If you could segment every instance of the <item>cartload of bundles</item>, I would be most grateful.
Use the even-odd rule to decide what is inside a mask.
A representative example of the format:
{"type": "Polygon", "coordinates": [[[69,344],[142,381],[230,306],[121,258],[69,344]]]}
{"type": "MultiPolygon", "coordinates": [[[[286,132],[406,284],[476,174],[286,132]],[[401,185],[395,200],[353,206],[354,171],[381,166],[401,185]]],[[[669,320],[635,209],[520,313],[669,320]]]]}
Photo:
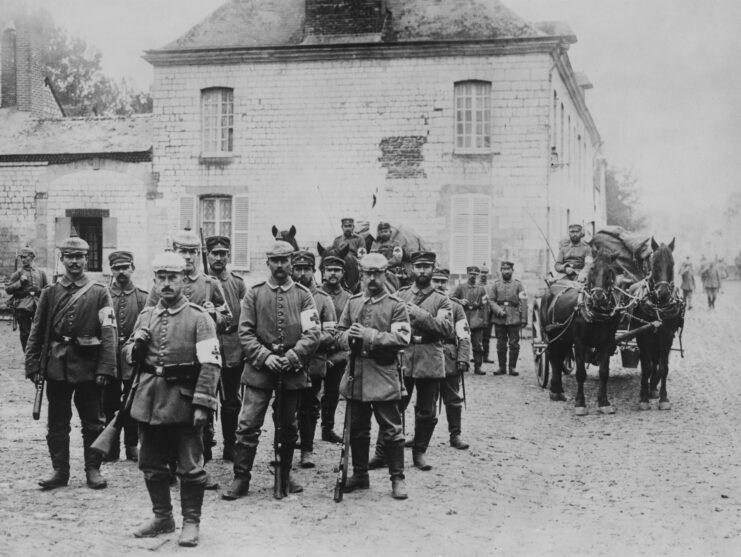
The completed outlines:
{"type": "MultiPolygon", "coordinates": [[[[389,267],[403,266],[409,273],[411,265],[409,258],[412,253],[426,249],[425,245],[420,235],[406,225],[400,225],[398,226],[390,225],[391,233],[390,241],[398,245],[402,251],[402,258],[400,261],[397,257],[384,253],[389,260],[389,267]]],[[[370,222],[361,220],[356,222],[356,227],[355,232],[366,240],[366,245],[370,248],[372,241],[376,236],[371,232],[370,222]]]]}
{"type": "Polygon", "coordinates": [[[645,278],[648,261],[652,251],[650,241],[650,237],[629,231],[619,226],[609,225],[603,227],[595,233],[590,243],[591,247],[597,251],[602,250],[617,254],[615,264],[619,267],[623,282],[632,284],[645,278]]]}

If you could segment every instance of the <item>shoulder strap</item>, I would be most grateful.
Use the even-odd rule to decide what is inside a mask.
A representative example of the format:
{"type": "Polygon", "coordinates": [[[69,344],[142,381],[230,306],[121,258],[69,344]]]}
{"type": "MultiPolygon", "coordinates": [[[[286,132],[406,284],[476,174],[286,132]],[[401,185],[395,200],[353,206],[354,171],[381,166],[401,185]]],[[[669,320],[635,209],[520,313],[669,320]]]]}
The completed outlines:
{"type": "Polygon", "coordinates": [[[52,324],[52,328],[56,328],[58,324],[62,321],[65,312],[87,292],[93,287],[96,283],[91,280],[79,290],[60,308],[55,308],[54,313],[54,320],[52,324]]]}

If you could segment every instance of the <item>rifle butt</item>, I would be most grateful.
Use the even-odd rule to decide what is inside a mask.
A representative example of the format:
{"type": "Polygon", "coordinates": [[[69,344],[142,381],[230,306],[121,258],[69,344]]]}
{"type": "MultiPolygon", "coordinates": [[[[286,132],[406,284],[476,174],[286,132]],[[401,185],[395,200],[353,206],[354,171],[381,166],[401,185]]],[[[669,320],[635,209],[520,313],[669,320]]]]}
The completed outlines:
{"type": "Polygon", "coordinates": [[[114,418],[98,436],[92,444],[90,448],[106,457],[111,452],[115,444],[118,440],[123,420],[119,419],[120,412],[118,412],[114,418]]]}
{"type": "Polygon", "coordinates": [[[41,378],[36,384],[34,401],[33,406],[32,415],[34,420],[38,421],[40,418],[43,399],[43,394],[45,381],[41,378]]]}
{"type": "Polygon", "coordinates": [[[334,501],[337,503],[342,502],[345,488],[347,483],[347,478],[349,466],[350,429],[351,419],[350,403],[347,399],[345,409],[345,416],[341,450],[340,455],[340,459],[334,493],[334,501]]]}

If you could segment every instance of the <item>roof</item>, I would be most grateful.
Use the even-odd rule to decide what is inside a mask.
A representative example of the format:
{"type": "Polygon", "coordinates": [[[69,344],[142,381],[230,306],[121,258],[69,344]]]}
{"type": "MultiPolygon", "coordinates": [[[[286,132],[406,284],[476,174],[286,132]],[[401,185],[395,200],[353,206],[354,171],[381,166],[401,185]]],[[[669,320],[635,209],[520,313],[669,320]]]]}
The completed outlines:
{"type": "MultiPolygon", "coordinates": [[[[402,42],[448,40],[487,40],[509,38],[532,38],[550,35],[525,21],[498,0],[384,0],[383,5],[392,14],[384,23],[383,35],[386,40],[402,42]]],[[[177,39],[158,50],[180,50],[247,47],[275,47],[317,43],[316,38],[305,34],[307,0],[231,0],[220,7],[211,15],[177,39]]],[[[349,28],[344,31],[335,29],[334,40],[325,37],[319,42],[354,42],[355,28],[349,28]]],[[[375,39],[366,34],[369,43],[375,39]]],[[[338,10],[344,4],[338,0],[338,10]]],[[[347,24],[354,26],[350,17],[347,24]]],[[[380,33],[375,40],[380,40],[380,33]]]]}
{"type": "Polygon", "coordinates": [[[91,118],[36,119],[29,113],[12,108],[0,109],[0,158],[15,155],[33,155],[142,153],[150,150],[152,146],[152,118],[150,114],[137,115],[128,117],[91,118]]]}

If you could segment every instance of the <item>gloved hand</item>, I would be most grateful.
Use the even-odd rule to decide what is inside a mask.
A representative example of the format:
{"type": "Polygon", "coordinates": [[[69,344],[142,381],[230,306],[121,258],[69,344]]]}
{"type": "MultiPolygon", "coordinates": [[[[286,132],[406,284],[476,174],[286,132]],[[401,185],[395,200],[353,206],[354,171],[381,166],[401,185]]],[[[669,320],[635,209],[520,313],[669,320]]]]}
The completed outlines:
{"type": "Polygon", "coordinates": [[[137,363],[143,361],[145,356],[146,346],[151,337],[149,330],[146,328],[142,328],[135,332],[132,337],[134,343],[131,354],[131,358],[132,362],[137,363]]]}
{"type": "Polygon", "coordinates": [[[35,373],[30,376],[29,375],[29,380],[30,380],[35,384],[39,382],[40,378],[40,373],[35,373]]]}
{"type": "Polygon", "coordinates": [[[459,373],[463,372],[467,372],[469,368],[469,364],[466,362],[457,362],[457,370],[459,373]]]}
{"type": "Polygon", "coordinates": [[[110,377],[106,375],[100,375],[100,374],[95,376],[95,381],[98,386],[102,387],[106,387],[110,382],[110,377]]]}

